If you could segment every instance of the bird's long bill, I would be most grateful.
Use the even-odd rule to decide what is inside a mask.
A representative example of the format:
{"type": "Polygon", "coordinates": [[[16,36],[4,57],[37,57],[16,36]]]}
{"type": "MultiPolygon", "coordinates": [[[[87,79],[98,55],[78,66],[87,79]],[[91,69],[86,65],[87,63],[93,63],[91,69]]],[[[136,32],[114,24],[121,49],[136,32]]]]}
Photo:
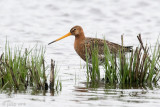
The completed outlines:
{"type": "Polygon", "coordinates": [[[70,31],[69,33],[68,33],[65,35],[53,41],[48,44],[49,45],[53,43],[62,39],[71,35],[70,31]]]}

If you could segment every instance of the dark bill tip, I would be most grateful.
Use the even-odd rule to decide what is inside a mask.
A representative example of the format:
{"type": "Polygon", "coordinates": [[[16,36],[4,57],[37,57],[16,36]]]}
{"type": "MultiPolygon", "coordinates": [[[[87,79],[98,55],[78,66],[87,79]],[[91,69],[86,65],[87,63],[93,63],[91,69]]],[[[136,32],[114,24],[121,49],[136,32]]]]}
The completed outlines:
{"type": "Polygon", "coordinates": [[[49,45],[53,43],[57,41],[53,41],[49,43],[47,44],[49,45]]]}

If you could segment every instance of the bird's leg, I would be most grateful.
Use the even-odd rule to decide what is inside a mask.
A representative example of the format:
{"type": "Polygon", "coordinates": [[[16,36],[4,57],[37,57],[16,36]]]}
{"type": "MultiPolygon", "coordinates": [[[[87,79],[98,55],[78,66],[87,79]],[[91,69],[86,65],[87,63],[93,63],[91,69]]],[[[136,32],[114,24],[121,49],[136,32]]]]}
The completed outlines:
{"type": "Polygon", "coordinates": [[[87,65],[89,66],[90,77],[92,74],[92,69],[93,71],[92,66],[91,64],[87,65]]]}

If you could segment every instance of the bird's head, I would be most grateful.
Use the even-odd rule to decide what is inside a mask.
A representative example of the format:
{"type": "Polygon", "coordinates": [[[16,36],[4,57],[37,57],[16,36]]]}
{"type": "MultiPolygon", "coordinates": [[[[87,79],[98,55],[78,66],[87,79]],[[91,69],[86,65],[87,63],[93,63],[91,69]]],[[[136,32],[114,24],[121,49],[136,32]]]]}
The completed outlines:
{"type": "Polygon", "coordinates": [[[81,26],[74,26],[73,29],[72,27],[70,31],[71,35],[78,36],[83,32],[83,30],[81,26]]]}
{"type": "Polygon", "coordinates": [[[83,34],[83,30],[81,26],[73,26],[75,27],[71,28],[70,32],[63,36],[53,41],[48,44],[49,45],[53,43],[62,39],[71,35],[75,35],[73,36],[78,37],[82,34],[83,34]]]}

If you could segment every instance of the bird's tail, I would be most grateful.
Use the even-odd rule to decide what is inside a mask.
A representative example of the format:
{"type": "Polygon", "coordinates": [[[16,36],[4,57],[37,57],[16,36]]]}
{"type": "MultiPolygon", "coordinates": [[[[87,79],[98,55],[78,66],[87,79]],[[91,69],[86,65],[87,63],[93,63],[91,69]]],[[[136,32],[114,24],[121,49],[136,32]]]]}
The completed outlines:
{"type": "Polygon", "coordinates": [[[125,52],[132,52],[133,50],[133,46],[125,46],[124,49],[125,52]]]}

